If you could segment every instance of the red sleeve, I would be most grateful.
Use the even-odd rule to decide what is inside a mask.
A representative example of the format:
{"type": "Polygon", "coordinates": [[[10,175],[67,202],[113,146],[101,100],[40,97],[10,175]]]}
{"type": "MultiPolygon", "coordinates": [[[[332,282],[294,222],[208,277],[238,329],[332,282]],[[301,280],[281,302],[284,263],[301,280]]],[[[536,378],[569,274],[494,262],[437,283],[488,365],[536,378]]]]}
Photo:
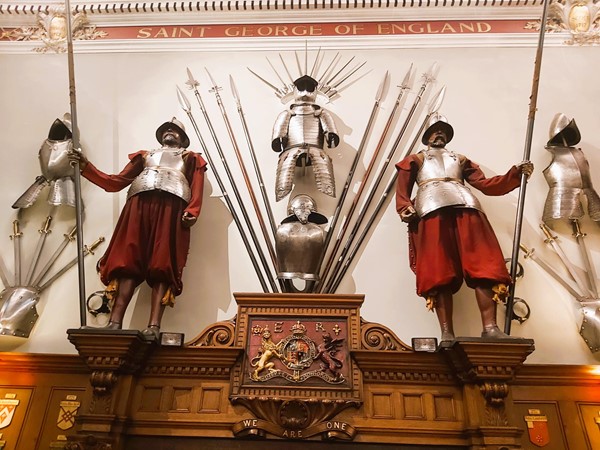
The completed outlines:
{"type": "Polygon", "coordinates": [[[137,175],[142,172],[144,165],[144,159],[145,151],[140,151],[129,155],[129,162],[119,174],[110,175],[103,172],[96,168],[92,163],[88,163],[82,172],[82,176],[103,189],[108,192],[116,192],[121,190],[131,184],[137,175]]]}
{"type": "Polygon", "coordinates": [[[198,153],[190,152],[186,156],[186,176],[190,186],[191,196],[187,206],[184,211],[197,218],[199,216],[202,204],[204,183],[204,177],[207,167],[206,161],[198,153]]]}
{"type": "Polygon", "coordinates": [[[471,185],[486,195],[493,196],[498,196],[506,194],[519,186],[521,177],[520,171],[516,166],[512,166],[510,170],[505,174],[487,178],[478,165],[466,158],[463,171],[464,179],[471,185]]]}
{"type": "Polygon", "coordinates": [[[398,213],[400,213],[409,206],[412,206],[411,197],[412,190],[416,180],[417,174],[421,164],[421,161],[417,155],[411,155],[396,164],[397,173],[396,194],[396,209],[398,213]]]}

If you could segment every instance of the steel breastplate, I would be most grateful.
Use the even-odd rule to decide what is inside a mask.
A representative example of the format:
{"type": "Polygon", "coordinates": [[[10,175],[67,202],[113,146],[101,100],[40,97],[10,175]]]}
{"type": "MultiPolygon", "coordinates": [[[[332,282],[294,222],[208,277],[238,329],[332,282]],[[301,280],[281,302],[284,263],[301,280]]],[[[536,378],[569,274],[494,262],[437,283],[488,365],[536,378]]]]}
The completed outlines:
{"type": "Polygon", "coordinates": [[[542,172],[550,188],[544,205],[543,220],[581,218],[584,214],[581,195],[586,195],[588,202],[588,209],[591,218],[596,221],[600,220],[600,199],[592,184],[589,165],[583,153],[580,148],[556,146],[545,148],[553,154],[553,159],[549,166],[542,172]]]}
{"type": "Polygon", "coordinates": [[[276,234],[276,248],[278,264],[278,278],[288,279],[318,280],[319,262],[324,242],[324,232],[322,228],[313,223],[290,222],[282,224],[278,227],[276,234]]]}
{"type": "Polygon", "coordinates": [[[482,210],[479,200],[474,196],[468,187],[464,185],[462,170],[458,155],[445,149],[429,149],[424,151],[424,159],[416,180],[419,187],[414,202],[415,209],[420,218],[436,210],[445,207],[470,208],[482,210]]]}
{"type": "Polygon", "coordinates": [[[324,135],[319,116],[320,111],[315,109],[312,105],[296,105],[291,108],[292,115],[289,120],[288,129],[286,150],[295,147],[314,147],[323,148],[324,142],[324,135]]]}
{"type": "Polygon", "coordinates": [[[183,149],[174,150],[161,149],[150,152],[146,155],[144,161],[144,170],[135,178],[130,187],[127,194],[128,199],[136,194],[147,191],[155,190],[159,190],[170,193],[182,199],[186,202],[189,202],[191,195],[189,184],[183,172],[184,168],[184,162],[182,157],[183,149]]]}
{"type": "Polygon", "coordinates": [[[50,181],[65,177],[71,177],[73,174],[73,167],[69,164],[68,153],[72,148],[72,140],[57,141],[46,139],[42,144],[39,153],[39,160],[42,173],[45,178],[50,181]]]}

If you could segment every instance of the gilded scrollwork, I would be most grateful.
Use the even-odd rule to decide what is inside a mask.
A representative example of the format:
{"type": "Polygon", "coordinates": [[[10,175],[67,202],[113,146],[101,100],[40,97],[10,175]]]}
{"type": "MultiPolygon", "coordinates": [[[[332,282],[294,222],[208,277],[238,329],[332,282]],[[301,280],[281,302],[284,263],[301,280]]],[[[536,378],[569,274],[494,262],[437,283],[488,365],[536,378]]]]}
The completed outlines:
{"type": "Polygon", "coordinates": [[[204,330],[196,337],[193,340],[186,344],[186,346],[197,347],[231,347],[234,345],[236,320],[234,319],[213,324],[208,327],[204,330]]]}
{"type": "Polygon", "coordinates": [[[378,323],[370,323],[361,318],[361,348],[368,350],[404,351],[409,351],[412,349],[405,344],[388,328],[378,323]]]}
{"type": "MultiPolygon", "coordinates": [[[[56,7],[47,13],[41,12],[37,13],[35,26],[23,26],[18,28],[7,30],[3,29],[0,39],[7,39],[13,41],[39,41],[43,42],[43,46],[34,48],[34,52],[43,53],[50,51],[58,53],[62,53],[66,51],[67,34],[67,18],[63,7],[56,7]]],[[[80,12],[73,15],[72,20],[72,28],[73,40],[93,40],[108,36],[106,32],[98,30],[96,26],[91,24],[85,12],[80,12]]]]}
{"type": "MultiPolygon", "coordinates": [[[[564,43],[570,45],[595,45],[600,44],[600,1],[588,0],[558,0],[552,2],[549,6],[546,28],[547,32],[560,32],[569,31],[572,37],[564,43]]],[[[527,29],[540,30],[540,20],[528,22],[525,27],[527,29]]]]}

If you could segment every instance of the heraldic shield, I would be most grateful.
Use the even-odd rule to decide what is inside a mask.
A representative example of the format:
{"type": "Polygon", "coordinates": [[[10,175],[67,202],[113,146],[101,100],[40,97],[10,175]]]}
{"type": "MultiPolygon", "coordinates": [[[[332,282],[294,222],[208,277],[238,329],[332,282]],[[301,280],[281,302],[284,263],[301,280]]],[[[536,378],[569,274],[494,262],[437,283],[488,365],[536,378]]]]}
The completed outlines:
{"type": "Polygon", "coordinates": [[[325,437],[333,432],[337,439],[353,439],[355,432],[352,425],[332,420],[343,409],[361,406],[360,372],[351,355],[360,345],[360,308],[363,296],[330,296],[326,299],[309,295],[297,294],[254,294],[247,298],[242,294],[235,294],[239,307],[237,319],[237,345],[245,348],[245,354],[234,370],[231,401],[246,406],[257,418],[236,424],[233,431],[237,436],[272,434],[280,437],[301,439],[321,434],[325,437]]]}

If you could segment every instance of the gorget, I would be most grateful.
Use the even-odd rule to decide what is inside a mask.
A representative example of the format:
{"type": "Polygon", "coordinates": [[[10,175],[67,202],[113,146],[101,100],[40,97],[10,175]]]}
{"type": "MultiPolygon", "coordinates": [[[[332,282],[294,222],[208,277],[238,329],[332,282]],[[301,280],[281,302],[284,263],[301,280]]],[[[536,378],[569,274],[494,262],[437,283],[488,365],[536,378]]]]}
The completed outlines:
{"type": "Polygon", "coordinates": [[[159,190],[170,193],[178,197],[182,198],[185,202],[189,202],[191,195],[189,184],[184,174],[184,163],[182,155],[185,149],[169,149],[164,148],[148,152],[144,159],[144,169],[133,181],[128,191],[127,198],[131,197],[142,192],[154,190],[159,190]]]}
{"type": "Polygon", "coordinates": [[[593,221],[600,221],[600,198],[592,185],[589,164],[580,148],[573,147],[551,146],[546,148],[553,156],[552,163],[542,172],[550,188],[545,203],[542,221],[546,222],[555,219],[577,219],[583,217],[584,213],[581,195],[587,196],[588,213],[593,221]]]}
{"type": "Polygon", "coordinates": [[[464,183],[461,164],[459,160],[459,155],[445,149],[430,149],[424,151],[424,158],[423,163],[417,175],[418,190],[414,202],[415,209],[419,217],[423,217],[432,212],[445,207],[482,209],[479,201],[464,183]]]}

